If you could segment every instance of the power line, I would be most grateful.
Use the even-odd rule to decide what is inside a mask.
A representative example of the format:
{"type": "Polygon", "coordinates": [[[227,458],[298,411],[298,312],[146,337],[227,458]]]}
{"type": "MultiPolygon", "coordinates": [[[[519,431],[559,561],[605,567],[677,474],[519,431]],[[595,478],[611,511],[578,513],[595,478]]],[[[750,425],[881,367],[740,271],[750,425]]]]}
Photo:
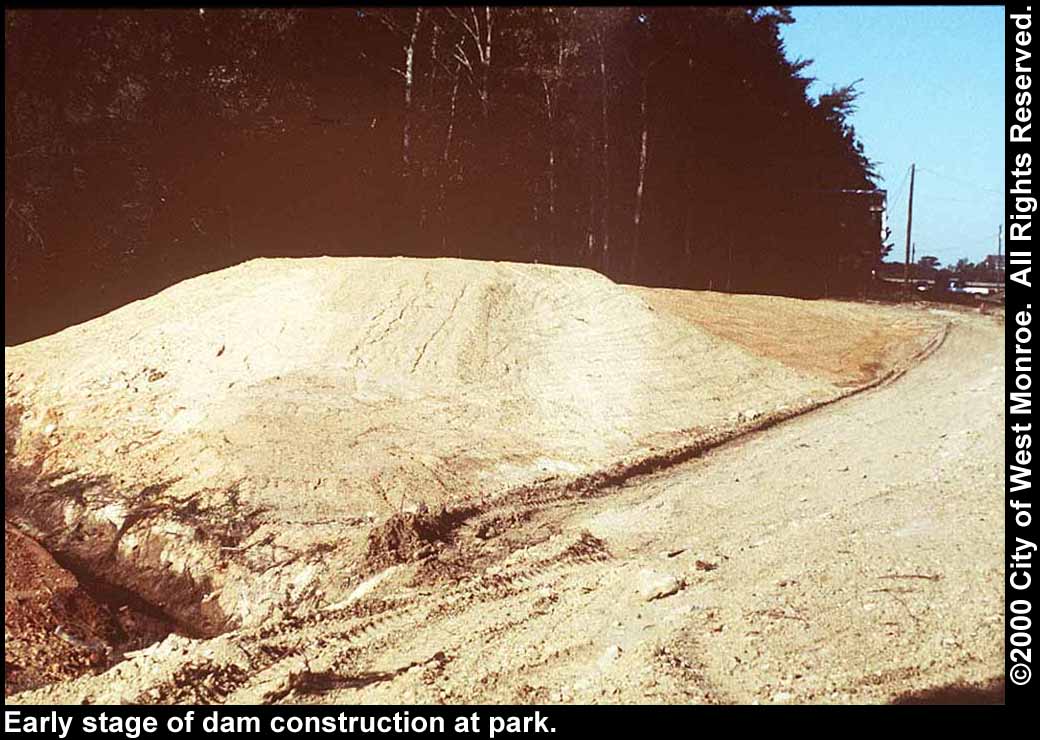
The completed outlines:
{"type": "MultiPolygon", "coordinates": [[[[901,206],[908,179],[912,178],[914,170],[929,173],[938,177],[963,184],[970,184],[965,181],[928,168],[911,165],[905,172],[899,187],[896,191],[896,195],[889,199],[887,206],[890,216],[894,224],[897,214],[902,214],[903,210],[901,206]]],[[[947,255],[954,254],[963,257],[982,248],[987,250],[991,248],[992,242],[990,238],[973,240],[966,246],[947,246],[936,248],[924,248],[916,250],[918,254],[947,255]]],[[[928,195],[926,200],[968,204],[975,204],[977,200],[955,198],[951,198],[928,195]]],[[[994,195],[1001,192],[975,184],[969,185],[977,191],[984,191],[994,195]]],[[[899,233],[893,230],[892,239],[910,237],[899,229],[899,233]]],[[[910,217],[909,208],[906,215],[910,217]]]]}
{"type": "Polygon", "coordinates": [[[987,187],[979,184],[970,182],[966,180],[939,172],[930,168],[921,167],[920,170],[950,181],[965,185],[980,190],[996,194],[1002,194],[1002,190],[987,187]]]}
{"type": "MultiPolygon", "coordinates": [[[[930,195],[928,199],[931,201],[938,201],[958,203],[971,204],[977,203],[978,200],[955,198],[932,196],[930,195]]],[[[989,197],[997,197],[997,194],[993,194],[989,197]]]]}
{"type": "Polygon", "coordinates": [[[992,246],[992,237],[971,242],[968,246],[948,246],[923,250],[927,254],[934,255],[954,253],[958,253],[962,256],[966,257],[968,252],[976,250],[982,247],[988,248],[992,246]]]}
{"type": "Polygon", "coordinates": [[[903,178],[896,195],[889,201],[893,206],[898,203],[902,195],[908,179],[910,172],[910,167],[908,167],[905,172],[903,178]]]}

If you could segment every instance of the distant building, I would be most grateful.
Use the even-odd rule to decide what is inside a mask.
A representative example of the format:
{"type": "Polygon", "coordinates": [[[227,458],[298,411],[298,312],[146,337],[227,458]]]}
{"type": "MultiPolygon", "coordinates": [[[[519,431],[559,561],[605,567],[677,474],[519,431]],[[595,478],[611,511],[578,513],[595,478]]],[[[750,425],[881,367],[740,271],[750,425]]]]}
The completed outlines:
{"type": "Polygon", "coordinates": [[[888,236],[887,221],[887,190],[883,189],[878,189],[868,194],[868,204],[875,230],[879,235],[883,242],[888,236]]]}
{"type": "Polygon", "coordinates": [[[1005,269],[1005,260],[1004,255],[987,255],[983,263],[987,269],[994,270],[999,270],[1001,271],[1005,269]]]}
{"type": "Polygon", "coordinates": [[[843,189],[836,191],[845,197],[847,203],[852,205],[853,209],[860,211],[865,208],[869,225],[868,231],[873,250],[874,233],[883,241],[887,235],[887,189],[843,189]]]}

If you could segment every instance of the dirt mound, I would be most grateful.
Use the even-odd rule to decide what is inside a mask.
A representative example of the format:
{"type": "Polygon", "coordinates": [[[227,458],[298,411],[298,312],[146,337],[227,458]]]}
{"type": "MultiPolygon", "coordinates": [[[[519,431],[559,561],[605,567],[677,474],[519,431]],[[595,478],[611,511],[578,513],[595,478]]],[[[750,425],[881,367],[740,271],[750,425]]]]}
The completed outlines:
{"type": "MultiPolygon", "coordinates": [[[[207,635],[341,599],[361,578],[370,528],[397,512],[431,510],[474,502],[483,507],[518,487],[579,479],[615,465],[657,456],[678,445],[835,397],[843,391],[832,381],[707,332],[682,314],[656,308],[637,292],[583,269],[454,260],[324,258],[257,260],[184,282],[92,321],[6,351],[5,409],[19,407],[14,456],[30,475],[28,494],[10,514],[33,527],[49,550],[70,555],[108,581],[126,587],[207,635]]],[[[410,528],[390,528],[383,552],[411,552],[410,528]]],[[[837,321],[827,331],[854,334],[862,329],[837,321]]],[[[887,363],[873,354],[862,361],[887,363]]],[[[804,347],[821,340],[809,334],[804,347]]]]}
{"type": "MultiPolygon", "coordinates": [[[[9,698],[10,703],[260,702],[364,704],[436,703],[814,703],[999,701],[999,685],[986,683],[1004,664],[999,616],[1002,586],[999,454],[1003,365],[1002,325],[961,315],[935,353],[899,381],[711,452],[706,457],[602,490],[566,492],[548,487],[515,492],[461,524],[434,556],[384,569],[368,577],[342,600],[204,640],[171,636],[105,673],[9,698]],[[940,481],[941,501],[923,494],[940,481]]],[[[424,512],[402,512],[414,523],[375,524],[377,542],[424,541],[412,533],[424,512]]]]}
{"type": "Polygon", "coordinates": [[[416,559],[431,554],[435,543],[444,541],[450,536],[451,526],[443,512],[439,516],[424,512],[406,512],[393,515],[380,525],[375,527],[369,533],[365,561],[369,570],[377,570],[391,565],[416,559]]]}

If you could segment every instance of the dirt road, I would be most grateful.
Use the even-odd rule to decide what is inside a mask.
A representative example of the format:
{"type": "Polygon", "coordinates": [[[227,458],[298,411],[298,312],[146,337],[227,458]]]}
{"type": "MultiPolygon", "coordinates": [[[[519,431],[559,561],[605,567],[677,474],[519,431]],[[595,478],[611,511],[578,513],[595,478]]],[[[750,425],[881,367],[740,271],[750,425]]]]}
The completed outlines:
{"type": "Polygon", "coordinates": [[[988,317],[956,313],[944,344],[920,365],[892,383],[716,449],[699,459],[592,494],[551,496],[482,515],[460,526],[452,545],[421,561],[382,571],[344,603],[200,642],[174,636],[109,672],[17,696],[27,701],[552,702],[888,702],[964,685],[983,687],[973,698],[999,701],[1002,664],[1001,390],[1003,385],[1002,325],[988,317]]]}

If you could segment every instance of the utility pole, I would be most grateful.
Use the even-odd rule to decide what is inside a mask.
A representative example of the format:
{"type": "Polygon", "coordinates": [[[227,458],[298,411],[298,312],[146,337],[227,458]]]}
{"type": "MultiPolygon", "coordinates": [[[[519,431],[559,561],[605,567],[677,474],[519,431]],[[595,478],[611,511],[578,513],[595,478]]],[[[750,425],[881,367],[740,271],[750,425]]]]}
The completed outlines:
{"type": "Polygon", "coordinates": [[[1004,279],[1003,275],[1004,271],[1002,265],[1002,223],[998,225],[997,254],[997,263],[996,267],[998,276],[998,281],[1003,283],[1004,279]]]}
{"type": "Polygon", "coordinates": [[[911,171],[909,197],[907,226],[905,268],[904,277],[904,286],[908,288],[910,277],[911,251],[912,225],[913,203],[916,164],[912,163],[911,171]]]}

